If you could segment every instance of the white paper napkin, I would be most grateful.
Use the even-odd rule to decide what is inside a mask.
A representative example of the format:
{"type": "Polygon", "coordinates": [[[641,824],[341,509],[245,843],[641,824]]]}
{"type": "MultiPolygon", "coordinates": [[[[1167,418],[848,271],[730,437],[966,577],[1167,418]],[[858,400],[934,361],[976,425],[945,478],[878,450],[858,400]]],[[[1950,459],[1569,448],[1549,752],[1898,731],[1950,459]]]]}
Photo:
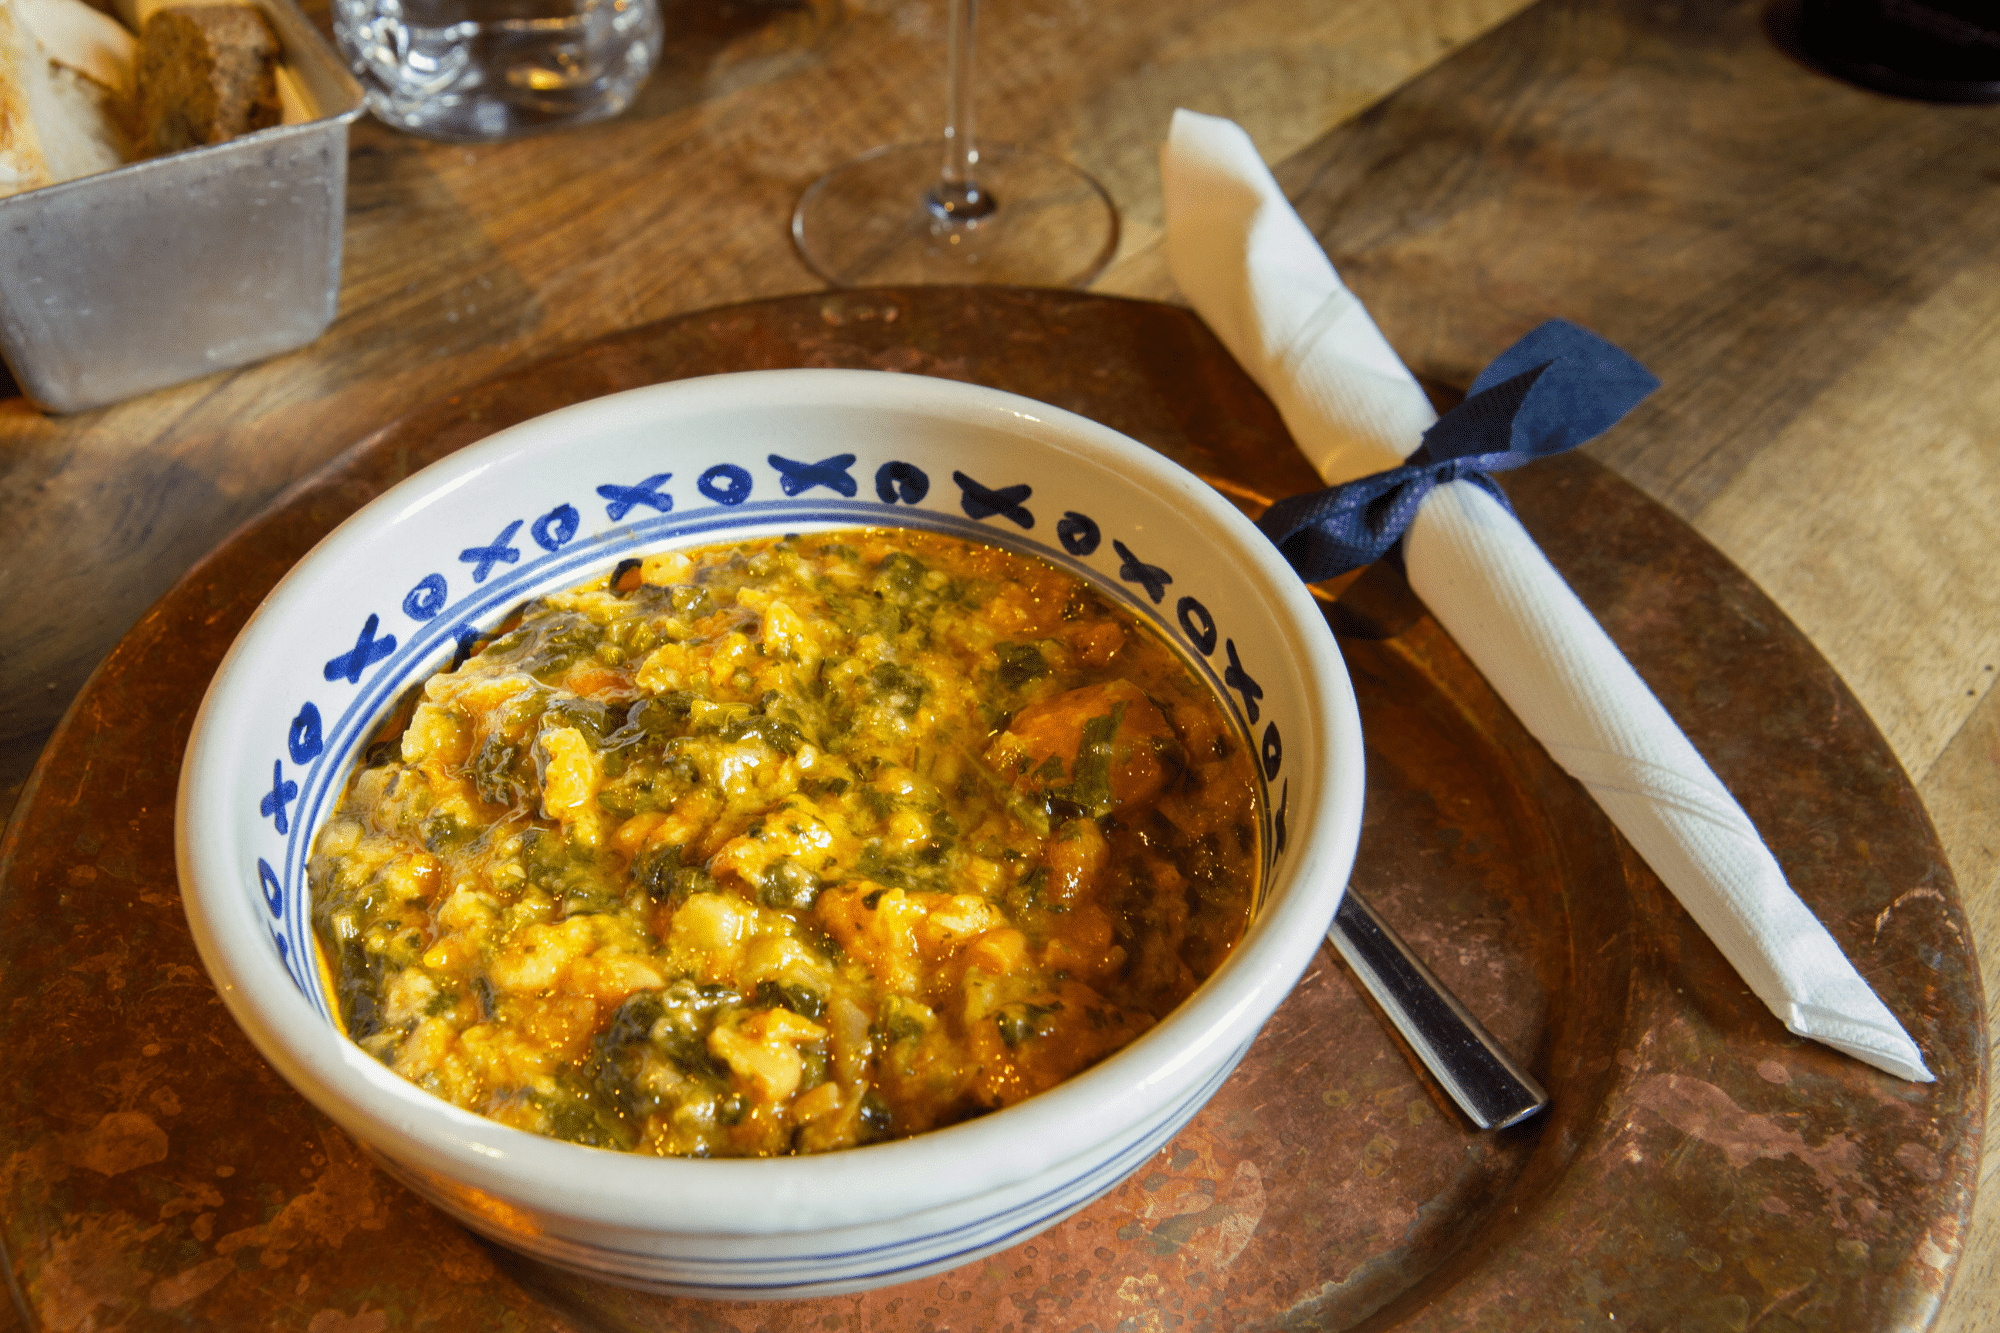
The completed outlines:
{"type": "MultiPolygon", "coordinates": [[[[1826,1043],[1907,1080],[1932,1081],[1918,1048],[1793,891],[1747,816],[1515,518],[1476,485],[1455,480],[1431,492],[1406,535],[1404,549],[1411,586],[1534,736],[1585,787],[1756,993],[1793,1033],[1826,1043]]],[[[1162,155],[1169,267],[1182,292],[1279,409],[1299,447],[1330,485],[1400,465],[1436,418],[1426,397],[1285,199],[1247,134],[1231,121],[1179,110],[1162,155]]]]}

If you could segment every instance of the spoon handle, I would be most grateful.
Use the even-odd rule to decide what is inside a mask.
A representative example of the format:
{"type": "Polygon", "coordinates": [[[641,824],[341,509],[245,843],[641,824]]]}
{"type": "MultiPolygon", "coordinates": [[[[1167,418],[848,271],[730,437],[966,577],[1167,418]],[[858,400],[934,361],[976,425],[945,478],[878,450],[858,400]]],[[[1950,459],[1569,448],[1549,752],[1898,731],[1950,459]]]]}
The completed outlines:
{"type": "Polygon", "coordinates": [[[1473,1122],[1481,1129],[1503,1128],[1524,1121],[1547,1106],[1548,1094],[1434,976],[1396,933],[1350,888],[1344,895],[1327,938],[1401,1036],[1473,1122]]]}

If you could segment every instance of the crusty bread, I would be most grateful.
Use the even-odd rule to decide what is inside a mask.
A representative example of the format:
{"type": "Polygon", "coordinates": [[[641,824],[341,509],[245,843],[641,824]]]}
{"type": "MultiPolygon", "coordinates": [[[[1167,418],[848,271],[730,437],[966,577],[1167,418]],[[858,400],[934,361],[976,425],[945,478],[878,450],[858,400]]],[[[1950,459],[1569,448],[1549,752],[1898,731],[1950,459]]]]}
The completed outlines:
{"type": "Polygon", "coordinates": [[[117,167],[125,161],[124,138],[119,126],[114,94],[70,69],[55,67],[19,12],[14,0],[0,0],[0,195],[10,195],[117,167]]]}
{"type": "Polygon", "coordinates": [[[128,30],[118,19],[83,0],[16,0],[17,13],[40,41],[48,58],[59,67],[67,66],[129,101],[133,89],[137,42],[134,30],[128,30]]]}
{"type": "Polygon", "coordinates": [[[143,28],[137,78],[139,111],[149,153],[165,153],[220,142],[236,135],[279,124],[281,116],[275,69],[282,48],[263,12],[243,4],[164,7],[149,16],[143,28]]]}

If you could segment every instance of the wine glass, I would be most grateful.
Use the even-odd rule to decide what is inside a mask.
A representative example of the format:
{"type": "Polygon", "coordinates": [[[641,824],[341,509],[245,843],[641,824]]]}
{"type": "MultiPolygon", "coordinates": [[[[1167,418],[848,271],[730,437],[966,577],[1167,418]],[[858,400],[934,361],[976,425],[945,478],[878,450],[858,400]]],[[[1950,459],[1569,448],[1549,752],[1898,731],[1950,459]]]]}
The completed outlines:
{"type": "Polygon", "coordinates": [[[1053,156],[1014,145],[979,145],[974,132],[972,69],[978,0],[949,0],[946,122],[941,140],[879,147],[829,172],[805,190],[794,212],[791,229],[800,254],[816,273],[834,286],[971,283],[1080,288],[1099,274],[1117,247],[1117,210],[1101,185],[1078,167],[1053,156]]]}

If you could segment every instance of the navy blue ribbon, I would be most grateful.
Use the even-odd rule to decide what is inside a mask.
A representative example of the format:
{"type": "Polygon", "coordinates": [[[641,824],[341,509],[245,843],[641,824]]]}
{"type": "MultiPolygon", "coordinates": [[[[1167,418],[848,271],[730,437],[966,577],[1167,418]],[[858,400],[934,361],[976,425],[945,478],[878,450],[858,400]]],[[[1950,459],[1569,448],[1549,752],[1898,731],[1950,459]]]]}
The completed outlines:
{"type": "Polygon", "coordinates": [[[1658,386],[1659,381],[1639,363],[1611,343],[1568,321],[1550,320],[1517,341],[1479,374],[1465,400],[1438,419],[1403,466],[1273,504],[1257,523],[1306,582],[1317,582],[1380,559],[1397,545],[1427,495],[1437,486],[1461,478],[1484,488],[1511,512],[1511,505],[1490,474],[1577,447],[1609,429],[1658,386]]]}

